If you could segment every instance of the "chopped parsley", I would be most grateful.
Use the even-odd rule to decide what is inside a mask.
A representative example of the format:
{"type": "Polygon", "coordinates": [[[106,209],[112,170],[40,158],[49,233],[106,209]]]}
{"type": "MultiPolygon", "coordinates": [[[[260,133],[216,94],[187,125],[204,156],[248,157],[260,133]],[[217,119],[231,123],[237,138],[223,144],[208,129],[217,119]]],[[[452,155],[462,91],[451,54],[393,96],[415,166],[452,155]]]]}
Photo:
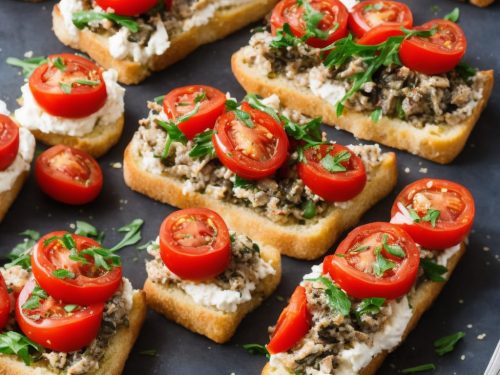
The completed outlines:
{"type": "Polygon", "coordinates": [[[64,62],[61,57],[56,57],[58,58],[49,61],[52,65],[62,72],[63,72],[66,70],[66,66],[64,62]]]}
{"type": "Polygon", "coordinates": [[[73,13],[72,17],[72,21],[75,26],[80,30],[86,27],[91,23],[96,21],[100,21],[106,19],[115,23],[128,29],[133,33],[137,33],[140,29],[138,22],[132,17],[128,17],[122,16],[112,13],[99,12],[89,11],[81,11],[73,13]]]}
{"type": "Polygon", "coordinates": [[[192,158],[202,158],[207,156],[212,158],[215,154],[215,149],[212,140],[213,132],[212,128],[198,134],[193,138],[192,143],[193,141],[193,146],[188,155],[192,158]]]}
{"type": "Polygon", "coordinates": [[[100,243],[102,243],[104,236],[104,232],[99,230],[94,226],[84,221],[76,221],[76,225],[75,234],[87,237],[95,240],[100,243]]]}
{"type": "Polygon", "coordinates": [[[355,312],[355,314],[358,320],[360,320],[361,316],[367,314],[369,314],[374,315],[379,313],[383,304],[385,303],[385,299],[383,298],[366,298],[361,301],[361,303],[356,307],[355,312]]]}
{"type": "Polygon", "coordinates": [[[22,309],[29,310],[33,310],[39,308],[42,300],[46,300],[48,297],[48,295],[40,286],[36,285],[32,291],[30,296],[25,302],[22,306],[22,309]]]}
{"type": "Polygon", "coordinates": [[[246,351],[252,354],[256,354],[265,355],[268,359],[270,358],[270,354],[265,346],[260,344],[244,344],[243,347],[246,351]]]}
{"type": "Polygon", "coordinates": [[[52,275],[59,279],[72,279],[76,278],[76,274],[68,270],[64,269],[57,269],[52,272],[52,275]]]}
{"type": "Polygon", "coordinates": [[[322,276],[315,279],[306,279],[307,281],[320,282],[326,287],[325,292],[328,298],[329,305],[332,310],[337,313],[341,315],[345,316],[349,315],[351,307],[351,302],[348,297],[346,293],[335,284],[327,277],[322,276]]]}
{"type": "Polygon", "coordinates": [[[430,208],[424,217],[422,217],[422,221],[431,223],[432,227],[436,227],[436,225],[437,221],[440,216],[440,211],[435,209],[430,208]]]}
{"type": "Polygon", "coordinates": [[[317,208],[315,203],[313,201],[309,200],[307,200],[303,205],[302,210],[303,208],[303,212],[302,216],[306,219],[311,219],[316,216],[317,212],[317,208]]]}
{"type": "Polygon", "coordinates": [[[8,355],[15,355],[22,359],[26,365],[30,365],[34,359],[35,356],[43,352],[43,348],[30,340],[25,336],[17,332],[13,331],[8,331],[0,334],[0,353],[8,355]]]}
{"type": "Polygon", "coordinates": [[[387,242],[388,238],[387,234],[384,234],[382,238],[383,244],[383,248],[390,254],[400,258],[405,258],[406,254],[402,247],[396,244],[388,244],[387,242]]]}
{"type": "Polygon", "coordinates": [[[344,172],[348,170],[342,163],[350,161],[351,156],[351,152],[344,150],[337,153],[334,157],[329,153],[324,157],[320,161],[321,166],[329,172],[332,173],[344,172]]]}
{"type": "Polygon", "coordinates": [[[374,274],[378,277],[383,277],[384,273],[396,267],[396,263],[384,257],[381,253],[382,248],[379,246],[374,250],[375,256],[375,261],[373,267],[374,274]]]}
{"type": "Polygon", "coordinates": [[[433,345],[436,353],[440,356],[442,356],[454,350],[455,345],[465,336],[465,332],[460,331],[451,335],[443,337],[435,341],[434,341],[433,345]]]}
{"type": "Polygon", "coordinates": [[[69,304],[64,306],[64,309],[67,313],[71,313],[80,307],[79,305],[73,304],[69,304]]]}
{"type": "Polygon", "coordinates": [[[410,374],[428,371],[437,369],[436,368],[435,364],[429,363],[428,364],[424,364],[409,368],[408,368],[401,370],[401,373],[406,374],[410,374]]]}
{"type": "Polygon", "coordinates": [[[5,264],[5,268],[10,268],[17,265],[21,266],[23,269],[30,270],[31,268],[31,250],[36,243],[40,237],[40,233],[36,231],[28,229],[19,234],[24,237],[25,237],[23,241],[15,246],[7,256],[10,261],[9,263],[5,264]]]}
{"type": "Polygon", "coordinates": [[[424,258],[420,260],[420,265],[424,272],[425,277],[432,281],[437,282],[443,282],[447,280],[443,277],[448,271],[447,267],[440,265],[429,259],[424,258]]]}

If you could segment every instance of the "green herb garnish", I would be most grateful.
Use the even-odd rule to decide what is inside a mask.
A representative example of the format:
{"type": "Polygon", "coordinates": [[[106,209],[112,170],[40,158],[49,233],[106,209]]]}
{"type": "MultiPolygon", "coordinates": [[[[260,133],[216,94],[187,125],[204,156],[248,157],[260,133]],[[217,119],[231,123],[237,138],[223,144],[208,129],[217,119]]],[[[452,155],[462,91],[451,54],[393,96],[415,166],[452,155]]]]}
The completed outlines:
{"type": "Polygon", "coordinates": [[[6,63],[12,66],[18,67],[22,69],[22,73],[25,78],[28,78],[33,72],[37,68],[41,65],[48,62],[47,61],[46,57],[41,56],[39,57],[35,57],[22,60],[17,58],[11,57],[7,58],[6,63]]]}
{"type": "Polygon", "coordinates": [[[374,315],[379,313],[381,308],[385,301],[385,299],[383,298],[366,298],[362,300],[360,304],[356,307],[355,314],[358,320],[360,320],[361,316],[367,314],[369,314],[374,315]]]}
{"type": "Polygon", "coordinates": [[[435,341],[434,341],[433,345],[437,354],[441,356],[454,350],[455,345],[465,336],[465,332],[460,331],[451,335],[443,337],[435,341]]]}
{"type": "Polygon", "coordinates": [[[436,368],[436,366],[434,364],[431,363],[425,364],[409,368],[403,369],[401,372],[404,374],[410,374],[428,371],[437,369],[436,368]]]}
{"type": "Polygon", "coordinates": [[[342,163],[350,161],[351,156],[350,152],[343,150],[345,151],[341,151],[334,156],[329,153],[324,157],[320,161],[321,166],[331,173],[335,173],[344,172],[348,170],[342,163]]]}
{"type": "Polygon", "coordinates": [[[256,354],[265,355],[268,359],[270,358],[270,354],[265,346],[260,344],[244,344],[242,347],[248,352],[251,354],[256,354]]]}
{"type": "Polygon", "coordinates": [[[459,21],[460,15],[460,9],[456,7],[449,13],[443,17],[443,19],[456,23],[459,21]]]}
{"type": "Polygon", "coordinates": [[[64,82],[60,82],[59,85],[64,94],[71,94],[72,90],[72,85],[64,82]]]}
{"type": "Polygon", "coordinates": [[[345,316],[349,315],[351,306],[351,302],[345,292],[336,285],[329,279],[323,276],[315,279],[304,279],[307,281],[320,282],[328,288],[325,291],[326,295],[327,295],[330,308],[337,313],[345,316]]]}
{"type": "Polygon", "coordinates": [[[387,244],[388,238],[387,234],[384,234],[382,238],[383,244],[384,249],[390,254],[400,258],[405,258],[406,254],[402,247],[396,244],[387,244]]]}
{"type": "Polygon", "coordinates": [[[78,79],[72,82],[74,83],[87,86],[97,86],[102,83],[101,82],[100,80],[79,79],[78,79]]]}
{"type": "Polygon", "coordinates": [[[32,291],[30,296],[25,302],[22,306],[22,309],[29,310],[33,310],[40,307],[40,304],[42,300],[46,300],[48,297],[48,295],[40,286],[36,285],[32,291]]]}
{"type": "Polygon", "coordinates": [[[380,119],[382,115],[382,108],[377,108],[372,112],[370,117],[372,121],[372,122],[377,123],[380,119]]]}
{"type": "Polygon", "coordinates": [[[373,267],[374,273],[377,277],[382,277],[385,273],[386,272],[396,267],[396,263],[393,262],[384,257],[381,253],[382,248],[380,246],[376,248],[374,252],[376,257],[373,267]]]}
{"type": "Polygon", "coordinates": [[[76,225],[75,234],[83,236],[94,239],[95,240],[100,243],[102,243],[104,236],[104,232],[99,230],[94,226],[86,222],[82,221],[76,221],[76,225]]]}
{"type": "Polygon", "coordinates": [[[75,273],[65,269],[57,269],[52,272],[52,275],[60,279],[72,279],[76,278],[76,277],[75,273]]]}
{"type": "Polygon", "coordinates": [[[101,20],[106,19],[111,21],[130,30],[133,33],[137,33],[140,29],[139,25],[134,18],[130,17],[121,16],[113,13],[109,13],[89,11],[81,11],[73,13],[72,18],[73,24],[80,30],[88,26],[90,23],[101,20]]]}
{"type": "Polygon", "coordinates": [[[40,234],[36,231],[28,229],[19,234],[25,237],[23,241],[15,246],[7,256],[10,261],[9,263],[5,264],[5,268],[10,268],[17,265],[21,266],[23,269],[30,270],[31,268],[31,250],[36,243],[40,239],[40,234]]]}
{"type": "Polygon", "coordinates": [[[429,259],[424,258],[420,260],[420,265],[424,271],[424,275],[430,280],[436,282],[443,282],[447,280],[443,277],[448,271],[447,267],[440,265],[429,259]]]}
{"type": "Polygon", "coordinates": [[[73,304],[69,304],[64,306],[64,310],[69,313],[73,312],[74,311],[79,308],[79,305],[73,304]]]}
{"type": "Polygon", "coordinates": [[[144,223],[144,220],[138,218],[133,220],[132,222],[118,229],[118,232],[125,233],[124,238],[117,244],[108,250],[111,252],[115,252],[125,247],[137,244],[141,239],[141,229],[144,223]]]}
{"type": "Polygon", "coordinates": [[[25,364],[29,366],[34,359],[35,355],[39,354],[43,352],[43,348],[30,340],[25,336],[17,332],[13,331],[8,331],[0,334],[0,353],[8,355],[15,355],[22,359],[25,364]],[[31,353],[35,352],[35,354],[31,353]]]}
{"type": "Polygon", "coordinates": [[[192,139],[193,146],[188,155],[192,158],[202,158],[207,156],[212,158],[215,154],[215,149],[212,142],[213,130],[209,129],[197,135],[192,139]]]}
{"type": "Polygon", "coordinates": [[[55,67],[62,72],[63,72],[66,70],[66,66],[64,63],[64,62],[61,57],[57,57],[56,59],[50,61],[51,64],[55,67]]]}
{"type": "Polygon", "coordinates": [[[421,218],[422,221],[431,223],[432,227],[436,227],[436,223],[440,215],[440,211],[435,209],[434,209],[431,208],[427,211],[425,216],[421,218]]]}
{"type": "Polygon", "coordinates": [[[303,213],[302,216],[306,219],[311,219],[316,216],[317,212],[317,208],[315,203],[313,201],[309,200],[307,200],[304,204],[302,208],[303,209],[303,213]]]}

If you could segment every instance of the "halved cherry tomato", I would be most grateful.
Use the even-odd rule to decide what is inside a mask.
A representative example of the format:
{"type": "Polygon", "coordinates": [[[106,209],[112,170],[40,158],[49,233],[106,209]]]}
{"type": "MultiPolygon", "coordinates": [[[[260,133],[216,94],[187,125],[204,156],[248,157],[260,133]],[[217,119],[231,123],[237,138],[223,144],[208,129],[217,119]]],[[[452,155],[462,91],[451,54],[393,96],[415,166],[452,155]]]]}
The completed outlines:
{"type": "Polygon", "coordinates": [[[349,17],[349,27],[356,37],[361,38],[362,36],[373,28],[382,25],[389,26],[393,26],[409,28],[413,27],[413,16],[409,7],[405,4],[396,1],[384,0],[366,0],[368,1],[363,1],[354,6],[349,17]]]}
{"type": "Polygon", "coordinates": [[[41,154],[36,161],[35,168],[35,173],[36,179],[42,191],[57,201],[69,204],[76,205],[84,204],[90,202],[96,198],[102,189],[103,183],[103,176],[101,168],[94,158],[85,152],[63,145],[58,145],[52,147],[41,154]]]}
{"type": "Polygon", "coordinates": [[[429,75],[441,74],[453,70],[459,63],[466,52],[467,42],[464,32],[456,23],[446,20],[438,19],[426,23],[421,26],[415,28],[415,30],[429,30],[436,28],[436,33],[429,37],[421,37],[415,36],[403,41],[399,53],[400,59],[404,65],[413,70],[429,75]]]}
{"type": "Polygon", "coordinates": [[[271,175],[284,164],[287,158],[288,144],[288,138],[283,126],[266,113],[255,109],[245,102],[241,107],[241,111],[249,115],[252,124],[246,124],[236,116],[235,112],[228,112],[219,117],[214,127],[213,143],[219,160],[229,169],[242,178],[253,180],[260,179],[271,175]]]}
{"type": "Polygon", "coordinates": [[[0,114],[0,171],[3,171],[9,167],[13,163],[17,156],[19,148],[19,128],[10,117],[0,114]]]}
{"type": "Polygon", "coordinates": [[[358,44],[365,45],[377,45],[383,43],[391,37],[402,36],[404,35],[404,33],[399,26],[381,25],[371,29],[367,32],[359,39],[357,41],[358,44]]]}
{"type": "Polygon", "coordinates": [[[169,118],[178,121],[180,117],[185,116],[194,111],[198,102],[198,111],[185,121],[179,122],[178,127],[188,139],[192,139],[198,134],[210,128],[213,128],[218,117],[224,112],[225,108],[226,97],[224,93],[210,86],[196,85],[192,85],[174,89],[166,95],[163,103],[164,111],[169,118]]]}
{"type": "Polygon", "coordinates": [[[361,159],[346,147],[338,144],[325,144],[309,148],[304,151],[304,161],[298,164],[298,172],[300,177],[309,188],[316,194],[320,196],[327,201],[346,201],[351,199],[358,195],[364,188],[367,179],[365,167],[361,159]],[[333,167],[339,170],[337,171],[328,170],[325,166],[331,166],[334,160],[342,156],[346,156],[346,160],[340,162],[333,167]]]}
{"type": "Polygon", "coordinates": [[[122,281],[122,266],[113,266],[109,271],[97,266],[93,257],[85,256],[87,260],[86,264],[70,259],[70,250],[54,237],[62,238],[65,234],[71,236],[76,245],[76,249],[78,253],[89,248],[102,247],[99,243],[86,237],[61,231],[48,234],[41,238],[33,250],[31,259],[33,275],[41,287],[56,299],[75,304],[86,305],[107,301],[117,290],[120,286],[122,281]],[[70,272],[72,277],[59,277],[55,275],[57,270],[65,270],[70,272]]]}
{"type": "Polygon", "coordinates": [[[307,309],[307,301],[305,288],[299,285],[295,290],[291,297],[288,305],[280,315],[270,341],[267,347],[270,354],[274,354],[284,352],[290,349],[301,339],[306,335],[310,328],[310,315],[307,309]]]}
{"type": "Polygon", "coordinates": [[[79,118],[88,116],[96,112],[105,105],[107,94],[105,82],[102,76],[102,69],[93,62],[80,56],[66,53],[64,54],[52,55],[48,56],[48,62],[38,67],[29,78],[29,87],[37,103],[50,115],[68,118],[79,118]]]}
{"type": "Polygon", "coordinates": [[[169,215],[162,224],[160,230],[160,251],[161,257],[167,267],[180,278],[190,280],[207,280],[220,274],[228,267],[231,256],[231,243],[228,229],[224,221],[218,214],[211,210],[203,208],[192,208],[177,211],[169,215]]]}
{"type": "Polygon", "coordinates": [[[11,306],[11,300],[7,288],[5,281],[1,273],[0,274],[0,331],[5,327],[9,319],[9,315],[11,306]]]}
{"type": "Polygon", "coordinates": [[[351,296],[358,299],[373,297],[392,299],[401,297],[410,290],[416,279],[420,261],[420,253],[413,239],[403,230],[399,227],[388,223],[378,222],[358,227],[349,233],[345,240],[340,243],[334,255],[329,256],[324,259],[323,266],[324,272],[329,274],[336,283],[351,296]],[[399,256],[394,252],[387,249],[397,247],[399,256]]]}
{"type": "MultiPolygon", "coordinates": [[[[323,14],[323,17],[317,26],[321,31],[325,32],[329,35],[324,39],[313,37],[307,39],[306,43],[313,47],[322,48],[331,44],[337,40],[346,36],[347,32],[348,12],[342,2],[338,0],[309,0],[309,3],[314,10],[323,14]]],[[[271,20],[272,35],[276,35],[277,31],[282,28],[285,23],[289,25],[292,32],[296,37],[301,38],[307,33],[305,17],[306,12],[303,6],[299,5],[297,0],[281,0],[275,7],[272,13],[271,20]]]]}
{"type": "MultiPolygon", "coordinates": [[[[97,5],[98,5],[105,10],[112,9],[116,14],[124,16],[137,16],[141,14],[145,13],[157,5],[158,5],[159,1],[155,0],[96,0],[97,5]]],[[[167,4],[167,9],[171,8],[167,4]]]]}
{"type": "Polygon", "coordinates": [[[38,306],[31,309],[23,308],[23,306],[31,296],[37,285],[35,279],[30,279],[21,292],[16,304],[16,320],[23,333],[31,340],[46,348],[56,351],[63,352],[70,352],[79,350],[88,345],[96,338],[101,324],[104,307],[104,303],[100,303],[88,306],[70,306],[49,296],[45,299],[40,298],[38,306]]]}
{"type": "Polygon", "coordinates": [[[429,179],[421,179],[405,187],[395,200],[391,212],[391,222],[400,226],[408,232],[416,242],[426,249],[442,250],[458,244],[464,240],[471,230],[475,214],[475,207],[473,195],[462,185],[447,180],[429,179]],[[435,217],[433,226],[433,214],[435,217]]]}

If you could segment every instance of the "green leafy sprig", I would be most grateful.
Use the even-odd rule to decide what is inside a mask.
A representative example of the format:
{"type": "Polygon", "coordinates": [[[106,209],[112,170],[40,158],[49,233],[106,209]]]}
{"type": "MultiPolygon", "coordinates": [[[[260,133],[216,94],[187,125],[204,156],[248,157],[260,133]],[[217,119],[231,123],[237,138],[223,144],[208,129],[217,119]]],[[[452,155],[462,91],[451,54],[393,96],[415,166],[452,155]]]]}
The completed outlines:
{"type": "Polygon", "coordinates": [[[72,17],[72,21],[75,26],[79,29],[83,29],[93,22],[100,21],[106,19],[126,28],[133,33],[137,33],[140,29],[138,22],[134,18],[130,17],[122,16],[112,13],[89,11],[81,11],[73,13],[72,17]]]}

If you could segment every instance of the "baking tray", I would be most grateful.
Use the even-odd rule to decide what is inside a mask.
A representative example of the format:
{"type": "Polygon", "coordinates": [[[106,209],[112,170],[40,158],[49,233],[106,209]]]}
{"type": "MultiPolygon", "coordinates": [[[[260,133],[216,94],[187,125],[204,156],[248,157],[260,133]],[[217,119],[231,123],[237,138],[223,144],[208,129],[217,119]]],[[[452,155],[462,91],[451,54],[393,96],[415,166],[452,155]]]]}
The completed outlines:
{"type": "MultiPolygon", "coordinates": [[[[408,183],[423,177],[447,178],[465,184],[476,197],[477,215],[468,250],[441,295],[402,346],[387,358],[378,374],[397,374],[400,369],[430,362],[437,364],[434,374],[482,374],[500,336],[500,249],[496,243],[500,236],[498,213],[500,209],[499,91],[495,90],[489,104],[461,155],[451,165],[441,166],[402,152],[397,152],[400,178],[397,189],[365,215],[362,222],[387,220],[392,202],[397,192],[408,183]],[[432,340],[459,330],[465,331],[466,336],[453,352],[443,357],[437,357],[432,348],[432,340]],[[486,334],[482,341],[476,337],[486,334]]],[[[129,87],[126,96],[126,127],[120,143],[100,160],[105,176],[104,190],[98,199],[90,205],[75,208],[56,203],[42,194],[31,176],[19,197],[0,226],[0,255],[5,255],[20,239],[18,233],[30,227],[43,233],[67,228],[78,219],[89,221],[107,233],[106,243],[113,243],[119,239],[116,229],[138,217],[145,219],[143,232],[144,242],[155,238],[161,222],[174,208],[153,201],[129,190],[124,184],[121,170],[111,165],[122,160],[123,151],[137,127],[138,120],[147,114],[145,102],[180,85],[204,83],[229,91],[239,99],[245,94],[231,74],[230,55],[248,42],[250,27],[221,41],[201,48],[184,60],[165,71],[154,75],[139,86],[129,87]]],[[[274,324],[293,289],[314,262],[304,262],[283,257],[283,280],[277,291],[242,322],[235,336],[228,344],[218,345],[171,322],[153,312],[149,312],[144,327],[127,363],[124,374],[236,374],[259,374],[267,359],[246,353],[240,345],[247,343],[267,343],[267,326],[274,324]],[[140,355],[141,350],[157,350],[157,356],[140,355]]],[[[40,55],[67,51],[51,32],[51,10],[55,1],[33,4],[10,0],[0,0],[0,97],[14,110],[23,80],[17,70],[3,63],[8,56],[22,57],[28,50],[40,55]]],[[[417,24],[447,13],[458,5],[463,13],[460,22],[468,37],[469,47],[466,60],[479,68],[500,70],[500,3],[483,10],[456,1],[409,0],[417,24]]],[[[125,275],[131,279],[134,286],[140,289],[146,277],[144,265],[145,253],[132,248],[122,250],[125,275]]],[[[332,138],[346,145],[356,141],[350,134],[329,128],[328,132],[332,138]]]]}

